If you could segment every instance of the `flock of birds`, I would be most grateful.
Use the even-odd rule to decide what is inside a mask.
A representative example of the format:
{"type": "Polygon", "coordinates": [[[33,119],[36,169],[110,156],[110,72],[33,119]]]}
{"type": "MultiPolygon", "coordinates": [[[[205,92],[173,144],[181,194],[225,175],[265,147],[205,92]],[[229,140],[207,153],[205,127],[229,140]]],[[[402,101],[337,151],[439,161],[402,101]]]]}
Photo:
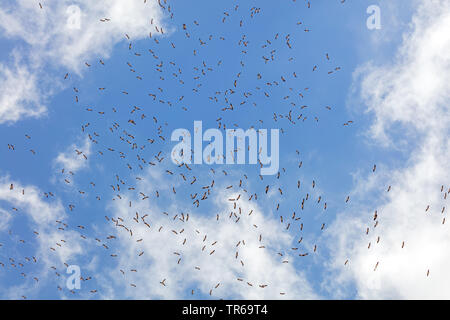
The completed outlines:
{"type": "MultiPolygon", "coordinates": [[[[218,35],[203,36],[205,28],[199,20],[178,22],[172,6],[165,0],[158,0],[159,7],[183,35],[183,41],[176,42],[150,18],[148,40],[135,44],[129,34],[123,34],[127,42],[128,60],[123,62],[129,73],[121,84],[125,88],[115,92],[103,85],[84,97],[81,87],[73,86],[73,106],[86,119],[81,125],[81,134],[85,135],[94,150],[92,154],[78,148],[72,151],[79,161],[105,163],[116,168],[115,173],[107,173],[97,181],[89,181],[84,189],[74,182],[76,173],[69,168],[60,168],[61,180],[75,196],[65,204],[72,220],[70,224],[64,221],[55,221],[55,226],[59,231],[76,230],[82,239],[92,238],[115,259],[118,254],[114,252],[115,240],[126,234],[140,243],[143,237],[132,232],[136,224],[144,224],[149,232],[157,233],[169,228],[174,236],[180,237],[180,251],[167,253],[178,257],[173,262],[182,266],[182,250],[192,242],[184,233],[185,227],[176,229],[174,221],[187,225],[197,213],[209,211],[213,204],[208,200],[221,191],[234,196],[227,199],[233,210],[211,216],[219,223],[224,219],[237,224],[256,212],[244,212],[241,206],[242,201],[258,203],[262,198],[271,203],[284,231],[295,235],[298,243],[282,252],[275,252],[281,263],[289,263],[287,256],[296,256],[303,260],[319,251],[318,244],[310,240],[310,246],[302,247],[307,226],[312,230],[326,231],[327,216],[323,214],[327,209],[327,198],[317,191],[317,180],[303,181],[296,179],[303,165],[300,150],[295,151],[298,172],[282,168],[274,177],[262,176],[252,169],[245,173],[232,167],[206,167],[186,164],[174,165],[170,160],[170,117],[185,117],[189,111],[203,109],[203,102],[189,108],[187,101],[199,101],[205,97],[209,103],[208,108],[215,111],[217,128],[223,130],[239,126],[236,122],[242,111],[251,108],[253,127],[269,126],[264,116],[269,115],[270,126],[280,128],[282,135],[307,121],[319,122],[319,115],[309,111],[315,109],[303,103],[311,89],[306,86],[299,89],[300,78],[307,81],[308,72],[319,73],[324,65],[324,76],[332,77],[342,69],[333,63],[331,55],[325,51],[320,62],[312,63],[308,71],[294,71],[271,79],[263,74],[275,74],[273,64],[284,57],[289,56],[283,63],[292,63],[296,54],[293,49],[299,37],[313,35],[313,28],[298,20],[294,25],[295,31],[273,34],[263,43],[254,46],[251,35],[245,33],[245,26],[256,23],[264,8],[252,7],[247,12],[237,4],[224,13],[216,23],[226,25],[235,22],[242,31],[240,37],[230,40],[218,35]],[[140,213],[136,211],[134,201],[128,200],[129,216],[106,216],[104,221],[116,229],[116,234],[90,235],[88,225],[77,224],[77,219],[83,219],[82,212],[72,215],[92,193],[97,201],[119,201],[133,197],[141,200],[156,201],[160,198],[176,199],[185,205],[183,212],[173,213],[164,212],[140,213]],[[227,69],[234,63],[240,67],[232,80],[211,93],[203,93],[215,80],[207,79],[211,74],[224,72],[220,67],[227,62],[227,69]],[[151,193],[136,186],[144,179],[147,168],[162,172],[163,183],[170,187],[158,187],[151,193]],[[230,47],[235,44],[240,54],[215,57],[206,55],[208,45],[230,47]],[[112,106],[95,106],[87,101],[98,95],[102,99],[112,99],[120,102],[112,106]],[[240,80],[248,75],[246,63],[259,63],[262,69],[250,80],[240,80]],[[308,225],[302,213],[309,210],[322,212],[319,224],[313,219],[308,225]],[[282,203],[288,193],[298,199],[296,208],[283,208],[282,203]],[[138,106],[143,98],[135,93],[135,87],[146,86],[147,106],[138,106]],[[258,104],[261,99],[278,101],[274,112],[258,104]],[[169,47],[185,58],[179,61],[162,55],[169,47]],[[166,225],[154,225],[151,217],[156,214],[166,216],[166,225]],[[247,61],[246,56],[250,51],[253,56],[261,56],[260,61],[247,61]],[[276,88],[286,88],[290,94],[278,97],[276,88]],[[151,71],[141,66],[144,59],[155,67],[151,71]],[[98,185],[109,179],[110,183],[104,189],[98,185]],[[140,50],[142,46],[148,47],[146,51],[140,50]],[[287,130],[282,125],[291,126],[287,130]]],[[[39,277],[21,271],[25,264],[38,264],[40,256],[23,256],[18,251],[15,256],[4,256],[4,245],[0,243],[0,272],[20,273],[23,278],[31,277],[39,284],[39,277]]],[[[101,59],[87,61],[83,64],[91,72],[108,73],[108,62],[101,59]]],[[[213,236],[196,230],[203,243],[200,250],[214,256],[216,242],[208,240],[213,236]]],[[[236,239],[236,249],[229,253],[245,269],[245,261],[239,255],[239,248],[245,245],[245,239],[236,239]]],[[[264,290],[270,283],[253,283],[238,276],[235,280],[256,290],[264,290]]],[[[67,261],[63,266],[51,266],[49,271],[60,279],[69,265],[67,261]]],[[[378,214],[376,210],[367,228],[361,231],[367,234],[379,224],[378,214]]],[[[63,246],[71,246],[64,238],[47,250],[55,252],[63,246]]],[[[41,196],[49,201],[59,195],[57,191],[46,191],[41,196]]],[[[10,183],[9,192],[19,192],[25,195],[27,191],[10,183]]],[[[355,122],[349,120],[336,126],[337,130],[344,130],[355,122]]],[[[158,285],[165,287],[173,285],[170,278],[162,278],[158,285]]],[[[127,271],[119,265],[117,272],[124,276],[129,272],[139,272],[134,268],[127,271]]],[[[261,249],[267,248],[262,233],[257,238],[261,249]]],[[[99,23],[114,23],[111,17],[99,17],[99,23]]],[[[7,143],[8,150],[13,153],[19,145],[7,143]]],[[[210,296],[221,284],[219,279],[209,292],[210,296]]],[[[64,73],[63,81],[72,81],[71,73],[64,73]]],[[[80,280],[87,282],[96,277],[83,275],[80,280]]],[[[34,156],[39,152],[36,146],[28,151],[34,156]]],[[[311,9],[311,3],[305,0],[304,10],[311,9]]],[[[330,112],[335,108],[323,105],[324,112],[330,112]]],[[[441,191],[445,200],[449,191],[442,187],[441,191]]],[[[93,295],[99,292],[100,288],[89,288],[93,295]]],[[[25,139],[32,141],[31,135],[25,133],[25,139]]],[[[21,212],[18,206],[11,209],[16,213],[21,212]]],[[[341,201],[350,203],[350,195],[341,201]]],[[[137,283],[129,282],[130,287],[138,287],[137,283]]],[[[144,251],[140,251],[135,259],[144,255],[144,251]]],[[[66,290],[58,284],[57,291],[66,290]]],[[[375,175],[377,167],[373,164],[372,170],[375,175]]],[[[34,237],[40,236],[39,232],[33,231],[34,237]]],[[[39,4],[40,9],[45,10],[45,5],[39,4]]],[[[385,191],[391,193],[391,185],[385,191]]],[[[348,258],[343,265],[351,263],[348,258]]],[[[379,267],[379,260],[373,270],[379,267]]]]}

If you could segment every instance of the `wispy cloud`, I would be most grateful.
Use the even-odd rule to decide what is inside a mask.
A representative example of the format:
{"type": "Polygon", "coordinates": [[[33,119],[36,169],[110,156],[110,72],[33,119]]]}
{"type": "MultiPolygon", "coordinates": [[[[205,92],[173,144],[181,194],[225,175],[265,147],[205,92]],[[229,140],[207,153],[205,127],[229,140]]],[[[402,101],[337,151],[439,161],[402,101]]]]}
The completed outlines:
{"type": "Polygon", "coordinates": [[[55,165],[61,167],[58,169],[63,169],[69,171],[75,172],[75,171],[87,168],[89,164],[89,157],[91,154],[91,144],[87,136],[81,144],[73,144],[67,148],[64,152],[60,152],[57,156],[54,161],[55,165]]]}
{"type": "Polygon", "coordinates": [[[450,49],[450,5],[448,1],[429,1],[420,3],[412,21],[412,32],[404,34],[404,39],[394,63],[382,66],[368,65],[359,70],[358,80],[362,80],[360,92],[369,112],[375,116],[369,135],[382,146],[397,144],[409,140],[413,148],[404,166],[399,169],[384,168],[385,174],[376,173],[360,180],[355,189],[363,189],[367,195],[360,197],[356,211],[341,214],[330,229],[332,236],[328,243],[334,256],[331,265],[337,271],[327,285],[338,288],[345,284],[353,284],[357,290],[357,296],[361,298],[449,298],[450,279],[446,271],[450,268],[450,255],[447,248],[450,244],[449,223],[444,224],[446,194],[449,188],[450,174],[450,143],[448,138],[450,133],[450,115],[448,103],[450,96],[450,60],[447,53],[450,49]],[[367,199],[369,194],[377,194],[376,202],[368,204],[367,199]],[[392,185],[391,191],[386,193],[387,185],[392,185]],[[403,128],[401,137],[397,128],[403,128]],[[349,259],[348,265],[344,266],[345,259],[349,259]],[[384,195],[379,195],[379,190],[384,190],[384,195]],[[377,220],[373,220],[377,209],[377,220]]]}
{"type": "MultiPolygon", "coordinates": [[[[139,199],[131,194],[112,201],[110,209],[114,214],[113,218],[132,232],[111,222],[112,232],[117,233],[114,252],[118,255],[118,264],[106,275],[100,276],[104,287],[125,288],[109,298],[182,298],[191,297],[191,290],[195,290],[193,298],[200,294],[214,298],[271,299],[309,299],[317,297],[302,271],[295,269],[291,255],[285,253],[286,249],[292,247],[293,236],[283,231],[281,224],[256,204],[246,200],[244,194],[239,198],[237,193],[217,192],[213,197],[213,214],[195,215],[191,213],[188,219],[185,203],[175,201],[167,208],[161,208],[152,201],[139,199]],[[285,256],[280,256],[277,252],[283,252],[285,256]],[[165,286],[159,283],[165,279],[165,286]],[[220,216],[217,221],[216,211],[220,216]],[[262,289],[260,285],[268,285],[262,289]]],[[[150,193],[158,182],[147,178],[151,182],[141,181],[136,188],[150,193]]]]}
{"type": "Polygon", "coordinates": [[[155,26],[161,27],[162,10],[155,1],[144,2],[139,0],[127,1],[116,0],[112,1],[105,0],[92,2],[87,0],[69,1],[70,0],[58,1],[44,1],[42,10],[36,1],[14,1],[3,4],[0,10],[0,28],[4,41],[13,41],[15,54],[11,57],[12,61],[0,63],[0,123],[11,123],[26,117],[39,117],[46,113],[47,107],[44,102],[48,93],[63,88],[61,80],[66,72],[81,76],[84,63],[92,58],[108,58],[114,45],[126,39],[127,34],[130,42],[148,37],[150,32],[157,34],[155,26]],[[105,17],[110,20],[102,22],[105,17]]]}
{"type": "Polygon", "coordinates": [[[36,285],[35,278],[37,278],[42,288],[46,282],[57,283],[58,281],[52,278],[53,274],[48,272],[51,266],[61,266],[83,252],[86,252],[88,247],[83,247],[78,233],[72,230],[58,229],[55,225],[56,221],[64,222],[68,217],[60,200],[45,201],[43,197],[44,193],[36,187],[32,185],[24,185],[8,176],[0,177],[0,202],[11,205],[15,209],[9,209],[12,213],[8,212],[4,207],[0,209],[3,221],[2,229],[7,228],[13,232],[13,234],[19,234],[19,230],[13,229],[11,230],[13,221],[20,216],[27,224],[21,226],[21,233],[26,232],[33,236],[33,244],[30,248],[30,256],[37,257],[37,262],[31,261],[29,263],[36,263],[31,275],[26,278],[27,283],[21,285],[5,288],[1,296],[11,299],[19,299],[22,295],[37,294],[40,290],[36,285]],[[5,212],[8,220],[5,222],[5,212]]]}
{"type": "Polygon", "coordinates": [[[38,117],[42,115],[46,112],[46,108],[43,104],[44,97],[38,87],[36,75],[25,65],[21,64],[16,54],[13,62],[10,66],[0,63],[0,124],[10,122],[14,122],[22,118],[29,117],[38,117]]]}

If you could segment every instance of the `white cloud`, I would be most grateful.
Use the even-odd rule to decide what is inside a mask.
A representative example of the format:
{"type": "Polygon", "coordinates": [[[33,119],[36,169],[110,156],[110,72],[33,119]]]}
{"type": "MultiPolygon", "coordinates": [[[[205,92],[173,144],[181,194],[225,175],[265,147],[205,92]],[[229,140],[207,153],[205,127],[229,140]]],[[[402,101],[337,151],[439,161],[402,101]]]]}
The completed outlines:
{"type": "MultiPolygon", "coordinates": [[[[15,217],[20,215],[26,218],[27,225],[23,225],[12,230],[14,234],[20,234],[28,232],[35,238],[35,250],[31,252],[31,255],[36,257],[40,264],[33,269],[33,276],[38,276],[40,287],[47,281],[55,282],[55,278],[50,278],[54,275],[49,271],[50,266],[63,267],[63,262],[69,262],[77,256],[87,251],[88,247],[83,247],[78,233],[71,230],[59,230],[56,221],[66,221],[68,217],[59,198],[48,201],[43,200],[43,192],[33,185],[24,185],[8,176],[0,177],[0,202],[4,203],[8,203],[11,207],[7,209],[0,207],[0,212],[2,219],[0,226],[2,230],[6,228],[13,228],[12,223],[15,217]],[[12,211],[12,206],[18,211],[12,211]],[[9,189],[12,183],[13,189],[9,189]],[[56,243],[60,243],[59,247],[56,243]],[[32,232],[37,232],[37,235],[32,232]]],[[[22,285],[9,287],[2,292],[2,297],[17,299],[24,295],[36,294],[39,290],[32,279],[28,277],[31,282],[22,285]]]]}
{"type": "Polygon", "coordinates": [[[446,1],[433,1],[428,4],[421,4],[412,22],[414,31],[404,36],[404,42],[397,55],[396,62],[392,65],[377,67],[369,65],[357,72],[363,77],[361,87],[363,98],[368,107],[368,111],[375,115],[375,121],[371,129],[373,136],[379,139],[387,139],[386,133],[394,126],[400,125],[405,129],[411,128],[415,134],[428,135],[429,131],[438,132],[447,128],[450,116],[450,108],[447,103],[450,97],[449,85],[450,75],[443,70],[448,70],[449,57],[446,53],[450,48],[449,38],[447,32],[449,25],[448,8],[450,4],[446,1]]]}
{"type": "Polygon", "coordinates": [[[3,36],[14,41],[15,48],[21,52],[20,66],[15,54],[13,68],[4,64],[0,64],[0,72],[5,74],[0,80],[0,123],[17,121],[25,116],[32,117],[37,117],[45,113],[46,109],[42,102],[41,90],[46,92],[54,90],[62,85],[60,80],[65,72],[73,72],[80,75],[85,62],[92,58],[108,58],[115,44],[126,39],[125,34],[129,35],[131,41],[138,40],[149,36],[149,32],[156,34],[155,26],[161,27],[162,11],[156,1],[147,1],[135,0],[129,1],[115,0],[111,1],[101,0],[97,1],[81,0],[76,1],[68,0],[62,0],[44,1],[42,10],[36,1],[16,1],[3,5],[0,9],[0,26],[3,36]],[[100,22],[104,18],[109,18],[109,22],[100,22]],[[55,77],[55,70],[63,69],[55,77]],[[74,10],[69,8],[79,8],[79,14],[74,10]]]}
{"type": "Polygon", "coordinates": [[[8,211],[1,208],[0,209],[0,218],[1,216],[0,223],[0,231],[4,231],[8,228],[9,224],[13,217],[12,216],[11,212],[8,211]]]}
{"type": "Polygon", "coordinates": [[[55,165],[59,166],[66,171],[70,171],[75,172],[75,171],[87,168],[89,164],[89,157],[91,154],[91,144],[89,138],[86,136],[82,145],[73,144],[67,148],[64,152],[59,153],[54,161],[55,165]]]}
{"type": "Polygon", "coordinates": [[[65,215],[64,209],[60,202],[46,202],[42,200],[43,193],[34,186],[22,186],[7,176],[5,177],[0,177],[0,200],[8,202],[12,204],[18,208],[22,208],[26,214],[28,214],[34,223],[43,225],[52,222],[56,219],[62,219],[65,215]],[[10,185],[13,184],[13,189],[10,191],[10,185]]]}
{"type": "Polygon", "coordinates": [[[338,296],[346,295],[342,285],[355,285],[358,298],[446,298],[450,298],[450,278],[447,271],[450,267],[450,240],[449,223],[442,224],[447,211],[440,213],[446,204],[444,197],[449,188],[450,174],[450,142],[448,138],[450,133],[450,115],[448,103],[450,96],[450,59],[447,53],[450,49],[450,2],[439,0],[423,2],[419,5],[412,21],[412,31],[404,35],[404,39],[394,63],[380,67],[369,65],[360,70],[358,79],[362,79],[361,94],[369,112],[373,114],[375,120],[370,130],[371,138],[385,146],[394,146],[408,141],[413,148],[403,168],[389,170],[384,174],[375,173],[360,181],[354,190],[365,189],[365,198],[386,189],[388,185],[392,185],[392,190],[382,196],[374,203],[361,200],[353,212],[342,213],[330,229],[332,236],[328,242],[334,257],[330,264],[336,270],[327,282],[338,296]],[[377,209],[379,225],[374,229],[373,217],[377,209]],[[344,266],[345,259],[349,259],[349,264],[344,266]],[[369,235],[364,234],[369,226],[369,235]],[[377,271],[373,270],[378,261],[377,271]],[[430,210],[424,212],[429,204],[430,210]],[[402,250],[402,241],[406,244],[402,250]]]}
{"type": "MultiPolygon", "coordinates": [[[[65,238],[69,238],[74,240],[79,238],[79,234],[68,231],[60,232],[55,225],[55,221],[65,221],[68,217],[62,204],[59,199],[48,201],[43,200],[44,193],[36,187],[32,185],[23,185],[7,176],[5,177],[0,177],[0,201],[5,201],[19,210],[13,214],[22,215],[26,215],[30,223],[29,227],[38,232],[40,236],[36,237],[39,241],[41,253],[40,258],[48,255],[51,247],[55,246],[55,243],[65,238]],[[13,189],[9,190],[12,183],[13,189]]],[[[80,246],[73,241],[70,245],[61,247],[56,251],[56,255],[60,261],[65,261],[65,259],[75,253],[81,253],[80,246]]],[[[11,219],[10,220],[14,219],[14,215],[11,219]]]]}
{"type": "MultiPolygon", "coordinates": [[[[200,292],[207,296],[212,288],[212,298],[273,299],[305,299],[317,297],[306,279],[304,273],[293,266],[294,257],[286,253],[293,245],[293,237],[284,231],[280,223],[271,217],[255,204],[244,199],[244,194],[239,198],[236,210],[229,198],[237,198],[238,194],[221,192],[216,189],[217,194],[212,196],[215,210],[221,215],[216,221],[216,213],[209,215],[195,215],[191,213],[188,221],[184,222],[180,220],[181,212],[187,213],[185,206],[175,202],[167,209],[168,215],[163,214],[163,210],[148,200],[142,201],[129,194],[113,201],[110,208],[116,219],[120,217],[124,220],[123,224],[133,231],[133,236],[120,227],[113,251],[118,254],[119,264],[101,281],[106,288],[118,285],[126,290],[119,290],[114,297],[151,298],[182,298],[190,295],[191,288],[195,290],[197,297],[200,292]],[[133,220],[137,211],[141,218],[145,213],[150,215],[145,219],[150,225],[149,229],[139,218],[139,223],[133,220]],[[235,223],[236,218],[229,219],[230,212],[235,212],[240,218],[239,222],[235,223]],[[165,278],[166,287],[159,284],[165,278]],[[124,269],[125,275],[120,274],[119,269],[124,269]],[[284,253],[283,257],[278,256],[278,252],[284,253]],[[268,284],[265,289],[258,286],[268,284]],[[290,263],[281,263],[284,259],[290,263]],[[136,288],[132,287],[131,283],[136,284],[136,288]],[[131,199],[132,207],[128,207],[131,199]],[[258,241],[262,234],[262,242],[258,241]],[[175,213],[179,216],[174,220],[175,213]],[[181,258],[180,265],[176,262],[181,258]],[[136,273],[129,270],[137,269],[136,273]],[[219,288],[214,287],[220,282],[219,288]],[[239,216],[239,206],[242,210],[239,216]],[[185,238],[187,243],[182,245],[185,238]],[[280,292],[287,293],[280,296],[280,292]],[[174,229],[178,234],[172,233],[174,229]],[[143,256],[138,255],[143,251],[143,256]],[[236,279],[242,278],[243,282],[236,279]],[[141,242],[136,241],[142,238],[141,242]]],[[[136,188],[150,193],[155,188],[149,183],[139,183],[136,188]]]]}
{"type": "Polygon", "coordinates": [[[23,65],[15,58],[14,64],[10,67],[0,63],[0,124],[7,122],[13,122],[26,117],[37,117],[42,115],[46,112],[46,107],[42,105],[42,99],[41,94],[37,86],[37,82],[36,75],[31,72],[27,66],[23,65]]]}

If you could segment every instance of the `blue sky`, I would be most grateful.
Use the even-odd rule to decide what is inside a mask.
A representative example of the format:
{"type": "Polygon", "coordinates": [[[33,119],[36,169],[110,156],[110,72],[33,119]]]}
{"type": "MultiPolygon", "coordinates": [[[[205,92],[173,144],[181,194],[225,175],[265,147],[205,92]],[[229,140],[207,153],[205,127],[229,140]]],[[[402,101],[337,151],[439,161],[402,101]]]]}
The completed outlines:
{"type": "Polygon", "coordinates": [[[262,1],[247,3],[203,1],[162,1],[163,9],[155,1],[123,3],[119,1],[41,1],[31,1],[2,3],[0,11],[0,129],[2,144],[0,151],[0,263],[1,299],[169,299],[270,298],[293,299],[442,298],[449,297],[445,267],[449,266],[447,224],[443,224],[450,171],[447,163],[449,123],[447,78],[448,58],[444,53],[450,42],[445,30],[449,20],[449,1],[344,1],[300,1],[262,1]],[[193,131],[194,121],[202,120],[204,130],[225,124],[227,128],[280,129],[280,175],[259,177],[259,165],[191,165],[191,171],[170,161],[172,131],[180,127],[193,131]],[[80,266],[82,287],[71,292],[66,284],[68,264],[80,266]],[[366,25],[368,5],[378,5],[381,16],[381,29],[370,30],[366,25]],[[72,4],[80,9],[80,28],[67,27],[67,9],[72,4]],[[190,197],[196,193],[200,199],[208,185],[211,192],[198,208],[190,197]],[[419,253],[425,255],[421,263],[412,262],[419,253]],[[285,118],[291,110],[295,125],[285,118]],[[235,109],[222,111],[231,102],[235,109]],[[432,215],[423,211],[430,204],[432,215]],[[374,223],[374,210],[381,217],[374,223]]]}

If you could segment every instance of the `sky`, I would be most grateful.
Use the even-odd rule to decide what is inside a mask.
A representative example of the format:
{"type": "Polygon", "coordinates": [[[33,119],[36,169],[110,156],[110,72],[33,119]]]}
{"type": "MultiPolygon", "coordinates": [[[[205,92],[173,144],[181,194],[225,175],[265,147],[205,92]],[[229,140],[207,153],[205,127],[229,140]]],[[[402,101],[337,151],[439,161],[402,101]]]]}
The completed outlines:
{"type": "Polygon", "coordinates": [[[194,1],[46,0],[0,1],[0,299],[450,299],[450,240],[447,199],[450,189],[450,115],[448,103],[450,96],[450,0],[386,0],[194,1]],[[206,164],[178,165],[172,161],[173,131],[182,128],[194,135],[194,121],[202,121],[203,131],[216,128],[226,136],[228,129],[279,130],[279,167],[275,175],[261,175],[259,164],[206,164]]]}

